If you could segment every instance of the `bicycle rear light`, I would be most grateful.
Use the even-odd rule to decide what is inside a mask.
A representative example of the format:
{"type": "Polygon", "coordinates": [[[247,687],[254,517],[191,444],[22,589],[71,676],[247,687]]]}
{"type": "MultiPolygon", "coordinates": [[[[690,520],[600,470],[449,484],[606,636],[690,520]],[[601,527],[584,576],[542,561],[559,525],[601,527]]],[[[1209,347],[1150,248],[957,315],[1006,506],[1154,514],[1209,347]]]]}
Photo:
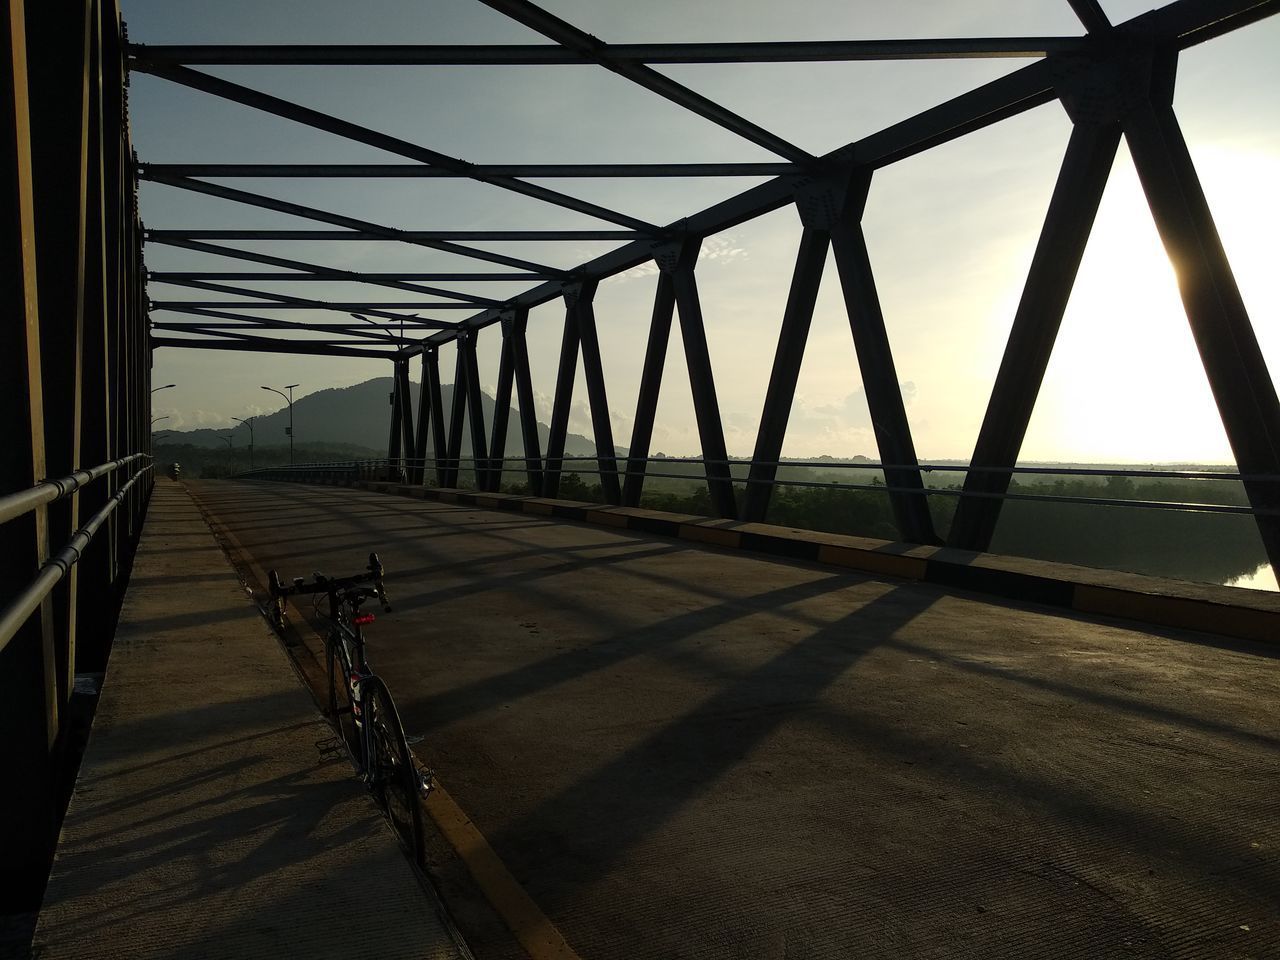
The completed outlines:
{"type": "Polygon", "coordinates": [[[362,625],[374,622],[376,618],[374,614],[370,613],[365,614],[354,617],[352,622],[356,625],[362,625]]]}

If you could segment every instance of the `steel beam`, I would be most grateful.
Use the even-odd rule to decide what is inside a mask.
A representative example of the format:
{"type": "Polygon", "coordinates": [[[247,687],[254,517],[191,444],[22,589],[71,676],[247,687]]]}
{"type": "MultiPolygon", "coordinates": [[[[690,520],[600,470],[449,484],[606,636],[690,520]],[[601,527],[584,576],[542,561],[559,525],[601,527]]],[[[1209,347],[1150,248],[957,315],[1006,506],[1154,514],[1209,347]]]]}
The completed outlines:
{"type": "Polygon", "coordinates": [[[530,496],[542,496],[543,472],[541,457],[541,448],[528,355],[526,336],[528,316],[527,310],[515,310],[510,324],[508,338],[512,346],[515,384],[518,401],[527,478],[530,496]]]}
{"type": "Polygon", "coordinates": [[[923,544],[937,543],[902,396],[860,221],[870,183],[870,173],[858,174],[849,182],[841,211],[830,227],[831,242],[860,368],[862,382],[882,463],[895,465],[884,470],[886,485],[899,491],[922,491],[918,494],[899,492],[888,493],[900,534],[905,541],[923,544]]]}
{"type": "Polygon", "coordinates": [[[998,469],[1015,467],[1021,447],[1115,155],[1121,133],[1117,122],[1079,122],[1074,126],[1023,291],[971,461],[974,470],[965,476],[964,491],[967,496],[959,501],[947,541],[950,546],[979,551],[988,550],[1012,475],[998,469]]]}
{"type": "Polygon", "coordinates": [[[788,298],[783,317],[773,366],[767,391],[743,505],[742,519],[762,523],[766,518],[810,327],[830,243],[829,224],[806,224],[801,237],[788,298]]]}
{"type": "MultiPolygon", "coordinates": [[[[340,281],[371,284],[421,294],[443,296],[485,306],[498,306],[501,301],[445,289],[406,282],[403,277],[391,274],[370,274],[317,265],[306,262],[176,238],[168,240],[151,238],[151,242],[165,243],[177,247],[281,267],[302,273],[261,272],[222,276],[211,272],[165,273],[151,272],[147,278],[157,282],[182,283],[191,281],[204,282],[231,279],[248,279],[278,281],[340,281]]],[[[527,280],[525,275],[514,275],[527,280]]]]}
{"type": "MultiPolygon", "coordinates": [[[[1221,241],[1172,106],[1176,59],[1171,55],[1156,59],[1151,98],[1132,109],[1124,120],[1124,134],[1160,236],[1177,275],[1181,297],[1226,433],[1241,472],[1248,475],[1280,476],[1280,402],[1221,241]]],[[[1280,508],[1280,481],[1254,481],[1244,483],[1252,506],[1259,511],[1280,508]]],[[[1280,569],[1280,518],[1257,515],[1259,531],[1273,569],[1280,569]]]]}
{"type": "MultiPolygon", "coordinates": [[[[176,286],[247,297],[257,296],[281,304],[296,305],[301,308],[327,309],[329,302],[296,296],[202,280],[169,281],[176,286]]],[[[352,302],[365,305],[369,313],[397,321],[426,326],[432,325],[433,321],[411,315],[393,314],[380,314],[376,311],[386,308],[387,304],[383,302],[361,300],[352,302]]],[[[419,303],[397,304],[401,306],[425,308],[442,307],[448,309],[476,309],[476,303],[472,301],[445,304],[429,303],[419,303]]],[[[235,305],[236,301],[218,301],[224,305],[235,305]]],[[[487,305],[492,305],[496,301],[483,301],[487,305]]],[[[153,308],[161,301],[152,301],[153,308]]]]}
{"type": "Polygon", "coordinates": [[[699,296],[694,273],[701,239],[688,238],[658,255],[659,268],[672,273],[675,297],[703,457],[705,473],[713,507],[720,518],[736,518],[738,513],[710,360],[699,296]]]}
{"type": "MultiPolygon", "coordinates": [[[[355,273],[330,266],[318,266],[307,262],[234,247],[221,247],[216,244],[175,237],[160,229],[167,236],[157,237],[155,232],[147,232],[147,242],[209,253],[222,257],[294,270],[306,270],[307,274],[287,274],[265,273],[260,276],[219,276],[215,274],[173,274],[178,279],[230,279],[352,280],[359,283],[369,283],[420,293],[426,289],[413,284],[403,285],[403,280],[529,280],[546,280],[559,275],[558,271],[550,273],[487,274],[483,273],[355,273]]],[[[154,279],[165,279],[163,275],[154,274],[154,279]]]]}
{"type": "MultiPolygon", "coordinates": [[[[148,279],[161,282],[190,279],[215,281],[236,280],[303,282],[331,282],[338,280],[386,285],[381,281],[416,281],[425,280],[442,282],[453,281],[480,282],[526,282],[552,279],[549,274],[461,272],[444,273],[366,272],[351,276],[344,276],[336,271],[331,275],[320,272],[312,274],[293,274],[281,272],[261,271],[228,272],[206,271],[153,271],[146,275],[148,279]]],[[[451,295],[462,297],[460,293],[455,292],[451,295]]]]}
{"type": "Polygon", "coordinates": [[[808,152],[639,62],[615,58],[607,44],[526,0],[480,0],[485,4],[545,36],[589,62],[594,62],[739,136],[795,163],[806,165],[814,164],[817,160],[808,152]]]}
{"type": "Polygon", "coordinates": [[[487,176],[476,172],[472,165],[438,152],[234,83],[180,66],[134,59],[134,69],[296,122],[415,161],[458,171],[474,180],[645,233],[656,233],[657,227],[642,220],[512,177],[487,176]]]}
{"type": "MultiPolygon", "coordinates": [[[[174,228],[148,231],[148,239],[285,240],[326,241],[393,241],[411,243],[464,240],[491,242],[606,241],[631,241],[646,235],[638,232],[625,230],[406,230],[389,228],[385,231],[354,230],[340,231],[277,229],[220,229],[174,228]]],[[[184,185],[204,182],[184,181],[183,189],[193,189],[184,185]]],[[[164,184],[176,186],[176,182],[165,180],[164,184]]],[[[334,222],[327,215],[323,222],[334,222]]],[[[465,248],[470,255],[476,253],[470,248],[465,248]]]]}
{"type": "Polygon", "coordinates": [[[1108,17],[1097,0],[1067,0],[1078,18],[1091,35],[1100,35],[1108,33],[1112,30],[1112,25],[1108,17]]]}
{"type": "Polygon", "coordinates": [[[605,382],[594,312],[594,298],[598,284],[588,279],[567,294],[573,299],[572,311],[575,316],[592,421],[602,493],[608,504],[621,505],[621,491],[618,477],[617,452],[614,444],[605,382]]]}
{"type": "Polygon", "coordinates": [[[675,305],[675,290],[673,276],[668,270],[658,275],[649,333],[640,384],[626,476],[623,486],[623,504],[632,507],[639,506],[650,447],[675,305]]]}
{"type": "Polygon", "coordinates": [[[395,365],[397,388],[400,406],[400,422],[402,434],[401,451],[405,457],[412,458],[414,449],[415,437],[409,373],[409,359],[397,360],[395,365]]]}
{"type": "Polygon", "coordinates": [[[388,358],[396,356],[396,351],[364,349],[323,344],[316,344],[303,340],[277,340],[247,337],[224,341],[158,337],[152,336],[151,341],[152,348],[172,347],[291,354],[316,355],[359,358],[388,358]]]}
{"type": "MultiPolygon", "coordinates": [[[[0,407],[6,414],[5,456],[0,457],[0,492],[10,493],[29,488],[47,477],[36,253],[37,220],[32,175],[25,13],[22,0],[12,0],[0,17],[0,174],[0,299],[5,316],[0,326],[0,407]]],[[[4,732],[6,764],[22,776],[0,795],[0,820],[5,826],[4,894],[9,910],[36,910],[40,901],[40,878],[46,875],[55,837],[54,772],[50,757],[59,728],[56,654],[52,602],[47,599],[0,651],[0,727],[4,732]]],[[[0,575],[13,592],[23,588],[49,556],[48,508],[43,506],[0,527],[0,575]]]]}
{"type": "MultiPolygon", "coordinates": [[[[475,310],[475,305],[455,302],[395,302],[358,300],[337,302],[309,300],[302,298],[271,294],[263,291],[251,291],[272,299],[260,301],[211,300],[207,301],[155,300],[151,303],[152,310],[173,309],[191,309],[241,307],[256,309],[293,310],[328,310],[346,313],[357,311],[392,320],[410,322],[413,316],[385,312],[392,309],[407,310],[475,310]]],[[[452,328],[446,322],[438,321],[436,327],[452,328]]],[[[430,318],[418,318],[427,320],[427,324],[417,324],[422,326],[431,324],[430,318]]]]}
{"type": "MultiPolygon", "coordinates": [[[[80,469],[83,389],[87,182],[89,153],[89,75],[92,28],[90,4],[81,1],[78,20],[68,18],[66,9],[38,3],[25,9],[29,43],[42,53],[28,64],[32,100],[48,105],[30,114],[33,150],[42,160],[33,167],[34,202],[40,214],[35,229],[45,434],[46,469],[51,476],[66,476],[80,469]]],[[[79,565],[74,565],[55,588],[52,598],[59,712],[64,711],[75,684],[79,565]]],[[[49,537],[54,546],[68,542],[79,526],[80,496],[75,492],[49,507],[49,537]]]]}
{"type": "MultiPolygon", "coordinates": [[[[179,178],[160,181],[170,186],[264,209],[268,209],[298,217],[339,226],[364,236],[351,236],[343,239],[359,240],[379,237],[385,240],[394,240],[474,259],[539,273],[561,273],[547,266],[442,240],[412,238],[405,231],[307,206],[203,181],[179,178]]],[[[170,234],[172,239],[269,239],[307,233],[303,231],[175,231],[170,234]]],[[[148,231],[147,238],[166,238],[163,231],[148,231]]],[[[320,231],[321,238],[341,236],[330,231],[320,231]]]]}
{"type": "MultiPolygon", "coordinates": [[[[423,352],[423,378],[422,389],[425,396],[429,393],[431,434],[433,444],[434,464],[437,486],[447,486],[447,440],[445,429],[441,381],[439,367],[439,357],[437,348],[431,347],[423,352]]],[[[421,433],[426,428],[425,419],[420,422],[420,431],[418,447],[425,460],[426,445],[421,433]]]]}
{"type": "MultiPolygon", "coordinates": [[[[986,58],[1033,58],[1058,53],[1079,53],[1089,49],[1082,38],[1050,36],[799,41],[691,42],[610,44],[606,47],[610,62],[640,64],[777,63],[986,58]]],[[[497,45],[233,45],[134,45],[129,48],[131,56],[147,62],[200,65],[577,65],[599,63],[597,56],[564,46],[507,44],[497,45]]],[[[1093,5],[1094,0],[1070,0],[1073,6],[1093,5]]]]}
{"type": "Polygon", "coordinates": [[[400,371],[402,365],[408,361],[393,360],[392,389],[390,395],[391,416],[390,417],[387,460],[389,471],[398,471],[402,463],[402,422],[403,400],[400,371]]]}
{"type": "Polygon", "coordinates": [[[568,430],[568,425],[579,351],[579,336],[574,307],[566,299],[566,309],[548,439],[546,465],[543,475],[543,496],[554,499],[558,494],[568,430]]]}
{"type": "Polygon", "coordinates": [[[452,385],[452,397],[447,449],[446,474],[441,486],[451,488],[458,487],[462,444],[465,423],[467,394],[466,379],[465,337],[456,341],[457,351],[454,381],[452,385]]]}
{"type": "MultiPolygon", "coordinates": [[[[485,175],[521,177],[535,179],[642,178],[771,177],[805,172],[799,165],[781,162],[743,163],[635,163],[473,165],[472,170],[485,175]]],[[[172,177],[219,178],[317,178],[372,179],[466,178],[466,174],[458,171],[418,164],[272,164],[250,163],[213,164],[166,164],[149,163],[138,165],[142,180],[153,174],[172,177]]]]}
{"type": "Polygon", "coordinates": [[[486,448],[487,444],[483,402],[476,350],[477,344],[477,335],[471,332],[460,343],[461,354],[464,360],[466,371],[465,381],[468,418],[472,442],[473,465],[476,488],[480,490],[487,489],[489,471],[486,448]]]}
{"type": "Polygon", "coordinates": [[[488,451],[490,462],[490,471],[486,488],[492,493],[500,490],[503,471],[514,374],[514,347],[511,339],[513,322],[505,320],[501,327],[502,339],[497,380],[495,391],[495,408],[488,451]]]}

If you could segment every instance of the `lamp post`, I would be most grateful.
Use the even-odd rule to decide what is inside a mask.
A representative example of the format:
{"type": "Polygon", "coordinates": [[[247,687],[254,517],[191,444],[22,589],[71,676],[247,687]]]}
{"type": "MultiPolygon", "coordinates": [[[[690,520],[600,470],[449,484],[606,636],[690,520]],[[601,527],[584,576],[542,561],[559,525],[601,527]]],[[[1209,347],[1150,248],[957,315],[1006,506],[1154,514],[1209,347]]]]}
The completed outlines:
{"type": "Polygon", "coordinates": [[[219,435],[219,439],[220,439],[227,443],[230,457],[230,472],[234,473],[235,469],[233,439],[233,435],[219,435]]]}
{"type": "Polygon", "coordinates": [[[165,385],[158,387],[152,388],[150,392],[152,393],[157,392],[164,389],[172,388],[177,385],[172,383],[171,384],[165,385]]]}
{"type": "Polygon", "coordinates": [[[292,389],[301,384],[294,384],[290,385],[286,385],[284,389],[289,390],[288,397],[280,390],[265,385],[260,388],[277,394],[285,398],[288,404],[290,423],[287,431],[290,438],[290,466],[293,466],[294,460],[294,430],[292,389]]]}
{"type": "Polygon", "coordinates": [[[153,428],[155,423],[170,418],[169,414],[164,416],[156,417],[152,418],[151,425],[153,428]]]}
{"type": "Polygon", "coordinates": [[[253,422],[257,417],[252,417],[243,419],[231,417],[233,420],[247,426],[250,434],[249,449],[250,470],[254,470],[254,433],[253,422]]]}

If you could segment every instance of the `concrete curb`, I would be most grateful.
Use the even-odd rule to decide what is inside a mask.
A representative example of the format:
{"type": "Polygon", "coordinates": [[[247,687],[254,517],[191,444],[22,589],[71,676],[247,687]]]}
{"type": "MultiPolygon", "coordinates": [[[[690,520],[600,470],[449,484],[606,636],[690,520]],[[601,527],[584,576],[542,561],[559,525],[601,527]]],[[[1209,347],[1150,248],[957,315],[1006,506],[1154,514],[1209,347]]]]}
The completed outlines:
{"type": "Polygon", "coordinates": [[[1036,560],[795,529],[765,524],[508,494],[421,487],[378,481],[302,481],[395,494],[447,503],[518,512],[683,539],[697,543],[831,565],[870,574],[912,580],[1094,614],[1280,645],[1280,593],[1204,584],[1036,560]]]}

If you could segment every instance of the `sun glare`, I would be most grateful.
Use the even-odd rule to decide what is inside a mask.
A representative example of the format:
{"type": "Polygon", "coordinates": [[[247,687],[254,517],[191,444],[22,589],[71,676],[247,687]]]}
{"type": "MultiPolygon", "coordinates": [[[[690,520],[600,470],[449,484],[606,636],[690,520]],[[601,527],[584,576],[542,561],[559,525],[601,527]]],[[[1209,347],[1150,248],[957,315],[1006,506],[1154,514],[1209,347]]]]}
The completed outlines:
{"type": "MultiPolygon", "coordinates": [[[[1232,462],[1232,455],[1179,296],[1175,274],[1162,246],[1132,164],[1122,150],[1105,193],[1064,320],[1023,452],[1024,459],[1063,459],[1116,462],[1232,462]]],[[[1196,152],[1198,171],[1273,378],[1280,363],[1276,325],[1280,283],[1266,261],[1271,227],[1280,213],[1280,191],[1275,187],[1280,157],[1218,147],[1196,152]]]]}

